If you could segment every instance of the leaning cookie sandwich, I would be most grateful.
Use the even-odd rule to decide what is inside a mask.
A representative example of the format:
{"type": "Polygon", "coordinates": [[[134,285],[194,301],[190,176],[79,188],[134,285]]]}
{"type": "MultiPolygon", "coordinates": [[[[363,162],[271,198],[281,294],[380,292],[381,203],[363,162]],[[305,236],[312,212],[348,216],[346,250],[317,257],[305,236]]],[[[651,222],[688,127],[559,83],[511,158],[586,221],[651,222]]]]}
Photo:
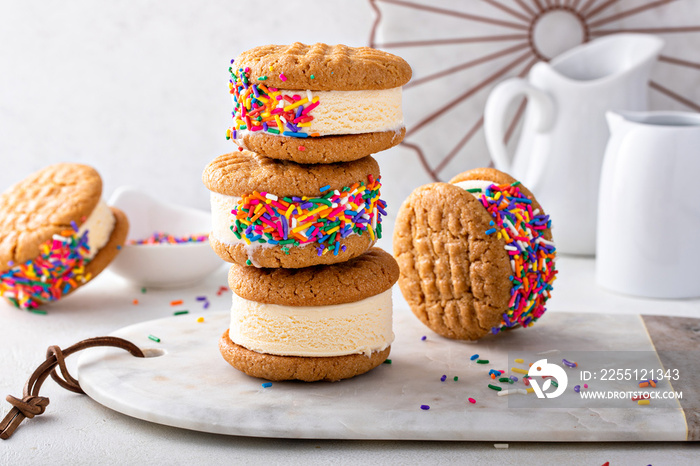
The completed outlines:
{"type": "Polygon", "coordinates": [[[556,275],[555,261],[556,249],[552,240],[551,221],[530,191],[514,178],[495,169],[483,168],[466,171],[452,179],[450,183],[434,183],[417,188],[402,205],[398,214],[394,235],[394,253],[401,270],[400,287],[414,314],[426,325],[439,334],[450,338],[473,340],[511,328],[531,326],[544,314],[556,275]]]}
{"type": "Polygon", "coordinates": [[[128,220],[120,210],[108,206],[101,200],[102,182],[98,173],[91,166],[63,163],[46,167],[7,189],[0,197],[0,295],[19,308],[32,309],[60,299],[83,285],[99,274],[113,259],[126,238],[128,230],[128,220]]]}

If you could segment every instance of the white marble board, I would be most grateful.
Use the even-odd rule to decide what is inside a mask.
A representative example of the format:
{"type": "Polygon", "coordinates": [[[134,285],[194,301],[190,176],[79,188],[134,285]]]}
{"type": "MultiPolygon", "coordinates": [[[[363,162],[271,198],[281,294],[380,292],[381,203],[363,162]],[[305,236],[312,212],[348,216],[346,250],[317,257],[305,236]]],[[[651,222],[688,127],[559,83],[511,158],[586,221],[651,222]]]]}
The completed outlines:
{"type": "Polygon", "coordinates": [[[622,407],[598,409],[575,407],[551,409],[546,404],[528,408],[509,408],[509,399],[489,389],[488,369],[507,369],[509,354],[544,352],[554,359],[566,357],[566,350],[655,351],[640,316],[560,313],[547,314],[533,327],[472,343],[447,340],[426,329],[409,311],[400,309],[394,313],[395,340],[390,357],[392,364],[384,364],[367,374],[337,383],[276,382],[264,389],[264,380],[252,378],[230,367],[218,353],[218,339],[228,326],[229,311],[207,312],[204,323],[196,323],[197,314],[170,317],[129,326],[113,333],[137,344],[148,353],[162,356],[140,359],[113,348],[88,349],[78,362],[79,383],[90,397],[113,410],[148,421],[188,429],[230,435],[295,438],[508,441],[680,441],[687,439],[687,428],[681,405],[656,409],[629,401],[622,407]],[[476,352],[491,363],[479,366],[469,359],[476,352]],[[149,340],[149,334],[161,338],[159,343],[149,340]]]}

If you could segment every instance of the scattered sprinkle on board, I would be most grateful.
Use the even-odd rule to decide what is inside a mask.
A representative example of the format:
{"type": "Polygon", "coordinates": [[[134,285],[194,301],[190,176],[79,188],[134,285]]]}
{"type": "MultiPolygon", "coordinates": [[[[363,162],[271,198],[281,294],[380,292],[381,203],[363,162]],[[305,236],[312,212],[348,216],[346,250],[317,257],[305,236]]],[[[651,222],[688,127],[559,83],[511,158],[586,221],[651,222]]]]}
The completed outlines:
{"type": "Polygon", "coordinates": [[[579,365],[575,362],[568,361],[567,359],[562,359],[562,363],[566,365],[566,366],[570,368],[574,368],[578,366],[579,365]]]}
{"type": "Polygon", "coordinates": [[[428,405],[420,405],[420,409],[423,410],[429,410],[430,408],[430,406],[428,405]]]}
{"type": "Polygon", "coordinates": [[[161,342],[161,339],[153,335],[150,335],[149,333],[148,338],[149,339],[155,342],[161,342]]]}

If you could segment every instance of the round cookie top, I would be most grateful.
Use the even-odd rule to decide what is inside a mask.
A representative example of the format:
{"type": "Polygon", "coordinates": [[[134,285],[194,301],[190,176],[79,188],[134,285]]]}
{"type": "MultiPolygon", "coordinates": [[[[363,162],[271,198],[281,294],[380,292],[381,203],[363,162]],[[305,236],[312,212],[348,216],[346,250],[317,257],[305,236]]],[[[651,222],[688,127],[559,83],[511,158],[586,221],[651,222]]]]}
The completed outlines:
{"type": "Polygon", "coordinates": [[[448,183],[432,183],[415,189],[404,202],[398,212],[393,236],[394,254],[401,268],[400,288],[413,313],[427,326],[441,335],[449,338],[475,340],[487,335],[501,320],[501,313],[507,308],[511,285],[508,279],[510,266],[503,240],[486,235],[491,217],[478,200],[465,190],[448,183]]]}
{"type": "Polygon", "coordinates": [[[229,285],[233,292],[245,299],[262,303],[292,306],[313,306],[332,305],[356,302],[389,290],[399,278],[399,267],[392,256],[379,248],[373,248],[358,257],[338,264],[310,267],[299,269],[268,269],[236,265],[232,266],[229,273],[229,285]]]}
{"type": "Polygon", "coordinates": [[[40,246],[62,231],[75,228],[73,224],[80,226],[95,208],[100,200],[102,191],[102,181],[96,170],[86,165],[66,163],[62,163],[49,166],[31,175],[7,189],[0,197],[0,271],[4,272],[11,267],[10,263],[19,264],[35,258],[40,254],[40,246]]]}
{"type": "Polygon", "coordinates": [[[366,181],[369,174],[378,180],[380,173],[378,163],[370,156],[355,161],[344,163],[316,164],[307,165],[268,158],[249,151],[243,150],[219,156],[205,168],[202,178],[204,184],[210,191],[231,196],[244,196],[255,191],[266,192],[279,196],[317,196],[321,189],[327,187],[331,190],[340,190],[355,183],[366,181]]]}
{"type": "Polygon", "coordinates": [[[384,90],[402,86],[410,80],[412,72],[407,62],[398,56],[368,47],[350,47],[343,45],[329,45],[321,43],[309,45],[297,42],[290,45],[268,45],[256,47],[240,54],[232,63],[232,67],[250,69],[250,81],[264,80],[266,86],[284,89],[304,89],[320,91],[333,90],[353,91],[358,90],[384,90]]]}

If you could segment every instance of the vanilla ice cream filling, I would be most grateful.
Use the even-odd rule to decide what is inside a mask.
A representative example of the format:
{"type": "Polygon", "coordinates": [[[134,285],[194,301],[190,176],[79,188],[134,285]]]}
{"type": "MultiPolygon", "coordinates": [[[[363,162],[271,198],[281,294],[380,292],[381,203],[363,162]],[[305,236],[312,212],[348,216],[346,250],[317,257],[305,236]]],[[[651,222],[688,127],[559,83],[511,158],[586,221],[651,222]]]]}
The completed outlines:
{"type": "MultiPolygon", "coordinates": [[[[234,120],[240,122],[232,128],[237,130],[235,139],[240,139],[245,134],[264,132],[271,134],[304,136],[308,135],[319,136],[357,134],[374,132],[399,131],[404,127],[402,111],[402,87],[382,90],[337,91],[279,90],[279,95],[283,98],[277,101],[276,108],[269,112],[264,112],[260,118],[267,119],[265,126],[250,119],[250,127],[243,129],[241,124],[245,123],[243,113],[236,113],[234,120]],[[312,109],[292,121],[278,113],[278,119],[273,120],[276,109],[291,109],[297,113],[307,105],[313,105],[312,109]],[[306,103],[296,107],[289,100],[306,103]],[[279,132],[277,133],[269,132],[268,127],[279,132]]],[[[233,99],[235,107],[237,102],[234,94],[233,99]]]]}
{"type": "Polygon", "coordinates": [[[313,118],[307,127],[302,127],[304,132],[321,136],[366,133],[370,132],[399,131],[404,125],[402,110],[402,87],[383,90],[341,91],[282,91],[283,95],[301,95],[313,98],[318,97],[319,105],[309,113],[313,118]]]}
{"type": "Polygon", "coordinates": [[[390,289],[382,293],[353,303],[318,306],[287,306],[261,303],[245,299],[233,293],[229,337],[235,343],[255,352],[277,355],[313,357],[329,357],[356,354],[370,355],[374,352],[385,350],[393,341],[394,335],[392,329],[392,297],[390,289]]]}
{"type": "Polygon", "coordinates": [[[87,230],[87,241],[89,248],[89,253],[86,257],[92,259],[99,251],[108,242],[114,228],[116,221],[113,213],[109,206],[101,199],[92,212],[80,227],[77,235],[80,236],[87,230]]]}
{"type": "Polygon", "coordinates": [[[231,228],[236,217],[230,213],[235,209],[242,198],[234,196],[230,196],[214,192],[211,192],[210,197],[212,221],[212,229],[211,236],[221,243],[229,245],[245,243],[244,239],[238,239],[234,234],[231,228]]]}

